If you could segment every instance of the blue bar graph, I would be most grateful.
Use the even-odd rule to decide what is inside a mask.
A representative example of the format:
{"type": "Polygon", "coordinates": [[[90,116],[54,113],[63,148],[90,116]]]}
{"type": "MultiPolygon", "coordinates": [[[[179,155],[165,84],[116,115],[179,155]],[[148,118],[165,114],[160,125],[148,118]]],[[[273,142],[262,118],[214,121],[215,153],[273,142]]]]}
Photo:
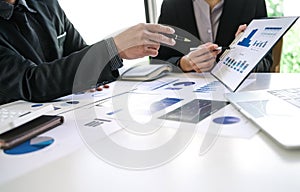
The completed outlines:
{"type": "Polygon", "coordinates": [[[228,57],[223,61],[223,64],[227,66],[227,67],[232,69],[240,73],[242,73],[248,68],[249,64],[246,64],[248,63],[244,60],[243,62],[242,60],[238,61],[232,58],[228,57]]]}
{"type": "Polygon", "coordinates": [[[263,48],[267,45],[268,41],[258,41],[256,40],[253,44],[252,46],[254,47],[263,48]]]}
{"type": "Polygon", "coordinates": [[[245,38],[241,41],[239,43],[238,41],[238,45],[246,47],[250,47],[250,45],[251,39],[258,30],[259,29],[256,29],[252,30],[250,34],[245,38]]]}

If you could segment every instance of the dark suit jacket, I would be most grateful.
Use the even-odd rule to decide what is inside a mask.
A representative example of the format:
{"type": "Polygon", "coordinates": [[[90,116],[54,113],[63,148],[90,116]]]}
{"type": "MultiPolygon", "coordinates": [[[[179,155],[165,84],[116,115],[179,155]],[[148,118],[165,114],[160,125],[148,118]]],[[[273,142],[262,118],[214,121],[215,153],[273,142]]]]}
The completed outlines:
{"type": "Polygon", "coordinates": [[[110,60],[105,41],[103,41],[91,46],[87,46],[78,32],[69,21],[56,0],[26,0],[28,6],[36,10],[38,21],[42,24],[45,31],[50,37],[49,48],[52,54],[50,59],[43,61],[32,47],[20,33],[14,24],[0,17],[0,104],[20,99],[38,102],[48,101],[72,93],[72,91],[77,91],[90,88],[90,86],[94,85],[98,82],[105,82],[114,80],[119,76],[118,71],[111,71],[108,64],[110,60]],[[67,34],[61,38],[56,38],[65,33],[67,34]],[[89,58],[86,54],[89,54],[89,58]]]}
{"type": "MultiPolygon", "coordinates": [[[[179,58],[188,53],[190,47],[197,47],[201,43],[195,19],[193,5],[193,0],[164,0],[161,9],[161,13],[158,23],[175,26],[177,34],[188,37],[193,42],[188,43],[177,41],[176,45],[173,48],[161,46],[158,57],[153,58],[163,61],[168,61],[174,64],[179,60],[179,58]]],[[[240,24],[249,24],[252,19],[267,17],[266,5],[264,0],[224,0],[224,5],[218,29],[215,43],[221,46],[228,46],[232,42],[235,37],[235,34],[240,24]]],[[[256,71],[269,71],[272,63],[272,58],[271,53],[269,53],[257,67],[256,71]]],[[[161,62],[153,59],[152,63],[159,63],[161,62]]]]}

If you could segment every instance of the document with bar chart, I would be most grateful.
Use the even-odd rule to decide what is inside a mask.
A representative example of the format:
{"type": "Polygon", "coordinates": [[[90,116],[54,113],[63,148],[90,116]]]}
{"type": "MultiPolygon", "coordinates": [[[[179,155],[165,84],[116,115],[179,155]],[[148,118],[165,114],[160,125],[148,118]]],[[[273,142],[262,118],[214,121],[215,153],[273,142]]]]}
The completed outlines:
{"type": "Polygon", "coordinates": [[[237,89],[252,70],[263,58],[272,48],[276,43],[290,28],[296,21],[299,17],[275,17],[277,18],[256,19],[252,20],[246,29],[245,32],[233,41],[230,46],[231,49],[227,50],[221,55],[220,60],[211,71],[211,74],[224,84],[229,90],[233,91],[237,90],[237,89]]]}

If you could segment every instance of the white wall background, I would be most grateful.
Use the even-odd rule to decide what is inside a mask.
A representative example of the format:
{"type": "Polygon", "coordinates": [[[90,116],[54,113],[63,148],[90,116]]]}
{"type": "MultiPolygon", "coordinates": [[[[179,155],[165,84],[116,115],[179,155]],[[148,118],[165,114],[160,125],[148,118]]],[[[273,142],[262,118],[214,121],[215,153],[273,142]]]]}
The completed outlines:
{"type": "MultiPolygon", "coordinates": [[[[124,29],[139,23],[145,23],[146,21],[144,4],[144,0],[130,0],[126,1],[122,0],[86,0],[82,1],[66,0],[58,0],[61,6],[64,10],[66,14],[69,19],[74,25],[88,44],[92,44],[101,40],[124,29]]],[[[138,59],[139,60],[124,61],[125,65],[128,63],[132,64],[148,60],[146,59],[148,58],[138,59]]]]}
{"type": "Polygon", "coordinates": [[[300,1],[298,0],[284,0],[283,3],[283,11],[285,16],[300,16],[300,13],[299,9],[300,5],[300,1]]]}
{"type": "MultiPolygon", "coordinates": [[[[123,29],[141,22],[145,22],[144,4],[144,0],[131,0],[127,1],[121,0],[87,0],[83,1],[65,0],[58,0],[65,11],[68,17],[89,44],[94,43],[110,35],[123,29]]],[[[296,0],[284,0],[284,4],[283,8],[285,16],[292,15],[300,15],[300,13],[298,9],[300,5],[300,1],[296,0]]],[[[163,0],[156,0],[157,10],[157,18],[160,14],[160,7],[163,0]]]]}
{"type": "Polygon", "coordinates": [[[138,23],[145,22],[144,1],[140,0],[131,0],[127,1],[121,0],[86,0],[82,1],[66,0],[59,0],[60,5],[64,9],[67,16],[75,26],[84,38],[88,44],[94,43],[108,36],[125,28],[129,27],[138,23]]]}

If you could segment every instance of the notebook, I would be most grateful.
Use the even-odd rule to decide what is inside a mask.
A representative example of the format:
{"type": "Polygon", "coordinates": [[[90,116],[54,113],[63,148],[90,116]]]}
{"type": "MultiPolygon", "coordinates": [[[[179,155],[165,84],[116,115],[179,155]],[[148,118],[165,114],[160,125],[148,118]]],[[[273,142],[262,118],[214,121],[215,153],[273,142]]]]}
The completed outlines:
{"type": "Polygon", "coordinates": [[[231,104],[233,104],[240,112],[257,125],[266,133],[277,142],[284,147],[289,149],[296,148],[300,148],[300,130],[299,126],[300,108],[300,86],[299,88],[295,88],[272,90],[262,90],[241,92],[231,93],[227,93],[225,96],[231,104]]]}
{"type": "Polygon", "coordinates": [[[225,51],[221,56],[219,61],[214,67],[211,72],[211,74],[227,87],[231,91],[236,91],[241,84],[246,79],[253,69],[263,58],[272,48],[279,40],[290,28],[296,21],[299,17],[275,17],[277,18],[256,19],[252,20],[244,32],[233,41],[230,45],[230,49],[225,51]]]}

